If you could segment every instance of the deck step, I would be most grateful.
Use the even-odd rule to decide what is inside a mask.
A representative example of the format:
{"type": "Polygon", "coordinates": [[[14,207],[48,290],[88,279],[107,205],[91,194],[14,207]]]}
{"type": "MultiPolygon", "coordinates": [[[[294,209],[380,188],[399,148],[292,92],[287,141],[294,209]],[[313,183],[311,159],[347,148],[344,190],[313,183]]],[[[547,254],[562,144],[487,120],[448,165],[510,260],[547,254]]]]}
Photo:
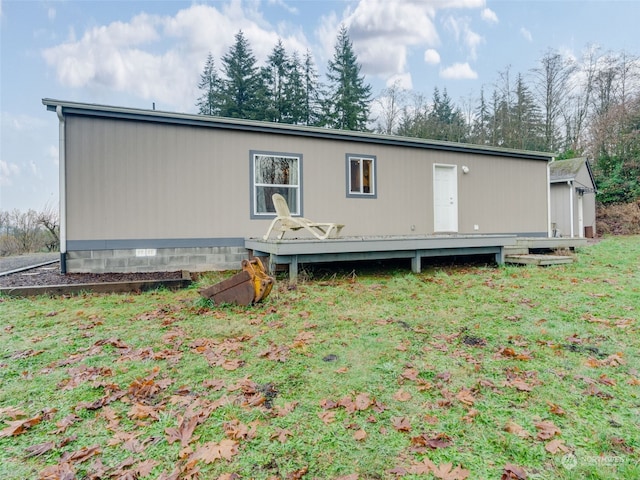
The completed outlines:
{"type": "Polygon", "coordinates": [[[504,247],[504,251],[505,255],[524,255],[529,254],[529,248],[525,246],[522,246],[515,245],[511,246],[506,246],[504,247]]]}
{"type": "Polygon", "coordinates": [[[548,255],[536,254],[522,254],[516,255],[510,254],[505,256],[505,263],[514,264],[532,265],[543,266],[563,264],[569,264],[573,263],[574,259],[572,256],[548,255]]]}

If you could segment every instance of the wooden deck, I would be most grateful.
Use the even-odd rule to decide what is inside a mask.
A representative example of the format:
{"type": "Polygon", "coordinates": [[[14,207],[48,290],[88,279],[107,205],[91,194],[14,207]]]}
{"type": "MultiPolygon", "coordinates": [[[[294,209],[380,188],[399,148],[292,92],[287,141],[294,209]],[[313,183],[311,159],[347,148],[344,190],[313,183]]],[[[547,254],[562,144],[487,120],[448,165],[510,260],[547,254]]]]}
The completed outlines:
{"type": "Polygon", "coordinates": [[[269,257],[269,268],[272,272],[276,265],[289,265],[289,283],[296,283],[299,264],[310,263],[407,258],[411,260],[411,268],[414,273],[419,273],[421,269],[421,259],[425,257],[433,257],[467,255],[494,255],[497,264],[504,264],[505,246],[516,246],[516,235],[436,235],[432,236],[391,236],[369,237],[348,237],[319,240],[312,238],[286,239],[278,240],[274,238],[266,240],[252,238],[245,240],[245,246],[254,256],[269,257]]]}

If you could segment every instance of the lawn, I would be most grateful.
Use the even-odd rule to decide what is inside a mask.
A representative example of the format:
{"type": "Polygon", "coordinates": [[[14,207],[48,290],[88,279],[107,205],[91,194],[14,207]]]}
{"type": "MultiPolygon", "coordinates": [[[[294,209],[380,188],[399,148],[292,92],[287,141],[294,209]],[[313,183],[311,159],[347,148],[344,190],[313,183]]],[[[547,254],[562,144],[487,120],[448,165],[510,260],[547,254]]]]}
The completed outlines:
{"type": "Polygon", "coordinates": [[[213,306],[199,296],[198,289],[224,279],[226,274],[211,274],[190,288],[175,292],[163,290],[134,295],[79,295],[62,298],[0,299],[0,479],[401,479],[424,478],[453,479],[603,479],[640,478],[640,324],[640,236],[609,237],[578,251],[575,264],[542,268],[468,264],[423,266],[423,274],[411,274],[408,266],[308,271],[296,288],[289,289],[283,277],[263,304],[251,307],[213,306]]]}

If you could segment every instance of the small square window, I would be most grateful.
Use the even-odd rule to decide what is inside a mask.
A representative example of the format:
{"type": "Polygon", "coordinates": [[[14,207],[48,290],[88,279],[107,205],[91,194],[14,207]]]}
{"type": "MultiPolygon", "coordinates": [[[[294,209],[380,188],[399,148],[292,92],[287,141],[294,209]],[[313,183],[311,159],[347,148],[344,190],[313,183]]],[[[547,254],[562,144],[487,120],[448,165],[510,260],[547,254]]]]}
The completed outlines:
{"type": "Polygon", "coordinates": [[[364,156],[348,154],[346,158],[347,166],[347,197],[370,197],[375,198],[376,194],[376,158],[373,156],[364,156]]]}

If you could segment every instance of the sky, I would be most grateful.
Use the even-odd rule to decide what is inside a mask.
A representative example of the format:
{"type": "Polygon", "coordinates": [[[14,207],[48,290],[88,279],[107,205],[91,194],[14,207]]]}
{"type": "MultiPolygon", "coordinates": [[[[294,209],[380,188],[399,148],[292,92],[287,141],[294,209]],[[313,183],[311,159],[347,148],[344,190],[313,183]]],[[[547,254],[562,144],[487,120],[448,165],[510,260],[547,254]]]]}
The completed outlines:
{"type": "Polygon", "coordinates": [[[637,31],[640,14],[640,0],[226,0],[204,1],[141,0],[0,0],[0,210],[41,210],[58,205],[58,122],[55,112],[46,111],[41,98],[128,107],[190,113],[196,113],[197,84],[210,51],[219,67],[238,30],[243,31],[260,66],[280,38],[288,53],[311,51],[322,80],[340,25],[346,25],[366,81],[371,85],[374,98],[393,83],[431,98],[434,88],[445,89],[457,105],[478,99],[481,88],[491,92],[502,71],[527,74],[550,48],[578,60],[588,47],[640,55],[640,38],[637,31]]]}

